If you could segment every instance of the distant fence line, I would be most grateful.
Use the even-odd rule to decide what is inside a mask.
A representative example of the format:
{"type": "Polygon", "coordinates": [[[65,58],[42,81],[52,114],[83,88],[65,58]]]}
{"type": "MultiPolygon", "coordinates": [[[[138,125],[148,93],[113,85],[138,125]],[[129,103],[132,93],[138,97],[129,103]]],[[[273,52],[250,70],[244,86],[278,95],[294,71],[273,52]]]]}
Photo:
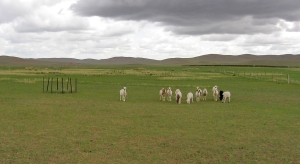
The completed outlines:
{"type": "Polygon", "coordinates": [[[76,77],[74,81],[72,81],[72,78],[66,78],[64,81],[64,78],[54,78],[50,77],[46,78],[43,77],[43,92],[58,93],[77,93],[78,88],[77,87],[77,79],[76,77]]]}

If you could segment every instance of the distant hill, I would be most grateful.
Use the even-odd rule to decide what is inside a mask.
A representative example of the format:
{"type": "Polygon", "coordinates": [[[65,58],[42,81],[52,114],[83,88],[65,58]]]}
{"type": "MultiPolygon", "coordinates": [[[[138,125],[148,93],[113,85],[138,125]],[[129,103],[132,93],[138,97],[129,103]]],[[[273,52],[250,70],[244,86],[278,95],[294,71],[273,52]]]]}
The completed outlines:
{"type": "Polygon", "coordinates": [[[209,54],[205,55],[191,58],[171,58],[163,60],[156,60],[144,58],[124,57],[115,57],[107,59],[98,60],[94,59],[85,59],[61,58],[47,58],[29,59],[25,59],[16,57],[4,56],[0,56],[0,66],[64,66],[97,65],[101,66],[114,65],[252,65],[275,66],[300,66],[300,55],[284,54],[286,55],[254,55],[250,54],[236,55],[231,55],[209,54]]]}
{"type": "Polygon", "coordinates": [[[284,54],[286,55],[259,55],[245,54],[236,56],[230,55],[208,54],[210,55],[205,55],[196,57],[192,59],[195,64],[200,63],[198,64],[209,65],[214,65],[212,64],[221,65],[260,65],[281,66],[300,66],[300,55],[284,54]]]}
{"type": "Polygon", "coordinates": [[[51,63],[38,60],[32,59],[25,59],[16,57],[4,56],[0,56],[0,66],[36,66],[41,65],[45,66],[50,65],[55,65],[59,64],[55,62],[51,62],[51,63]]]}

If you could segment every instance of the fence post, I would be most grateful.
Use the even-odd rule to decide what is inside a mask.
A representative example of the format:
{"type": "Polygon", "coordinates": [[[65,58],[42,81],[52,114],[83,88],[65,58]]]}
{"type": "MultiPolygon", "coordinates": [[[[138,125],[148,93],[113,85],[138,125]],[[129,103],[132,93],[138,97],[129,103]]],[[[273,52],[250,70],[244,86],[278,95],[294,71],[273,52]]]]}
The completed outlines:
{"type": "Polygon", "coordinates": [[[68,77],[67,84],[67,90],[68,92],[68,88],[69,86],[68,87],[69,83],[69,79],[68,77]]]}
{"type": "Polygon", "coordinates": [[[72,94],[72,82],[70,77],[70,91],[72,94]]]}
{"type": "MultiPolygon", "coordinates": [[[[44,76],[42,80],[43,85],[42,83],[43,87],[42,85],[43,92],[49,92],[49,89],[51,93],[55,92],[55,82],[53,78],[52,77],[48,77],[46,82],[46,80],[44,76]],[[48,84],[45,84],[46,83],[48,84]]],[[[73,85],[72,83],[72,79],[70,78],[68,78],[67,81],[67,90],[65,91],[72,93],[77,93],[78,88],[77,90],[78,85],[77,82],[77,78],[75,78],[75,82],[73,79],[73,85]],[[69,84],[70,86],[70,92],[69,89],[69,84]]],[[[64,78],[61,78],[61,89],[61,93],[65,93],[64,86],[64,78]]],[[[60,92],[59,89],[60,88],[59,85],[60,81],[59,83],[59,78],[57,78],[56,81],[56,92],[58,93],[60,92]]]]}
{"type": "Polygon", "coordinates": [[[51,92],[52,94],[52,90],[53,78],[51,78],[51,92]]]}
{"type": "Polygon", "coordinates": [[[47,91],[48,93],[49,85],[50,77],[49,79],[48,77],[47,87],[47,91]]]}
{"type": "Polygon", "coordinates": [[[287,79],[289,85],[290,83],[290,76],[288,74],[287,79]]]}

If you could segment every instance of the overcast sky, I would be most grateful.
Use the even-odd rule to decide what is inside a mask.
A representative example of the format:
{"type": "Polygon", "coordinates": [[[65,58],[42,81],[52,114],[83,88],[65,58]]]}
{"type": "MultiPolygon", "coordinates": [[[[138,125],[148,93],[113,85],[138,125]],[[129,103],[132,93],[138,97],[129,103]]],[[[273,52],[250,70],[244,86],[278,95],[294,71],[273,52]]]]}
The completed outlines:
{"type": "Polygon", "coordinates": [[[119,56],[149,58],[158,60],[175,57],[188,58],[213,53],[229,55],[252,54],[258,55],[300,54],[300,5],[299,0],[0,0],[0,55],[14,56],[25,58],[41,58],[60,57],[84,59],[86,58],[103,59],[119,56]]]}

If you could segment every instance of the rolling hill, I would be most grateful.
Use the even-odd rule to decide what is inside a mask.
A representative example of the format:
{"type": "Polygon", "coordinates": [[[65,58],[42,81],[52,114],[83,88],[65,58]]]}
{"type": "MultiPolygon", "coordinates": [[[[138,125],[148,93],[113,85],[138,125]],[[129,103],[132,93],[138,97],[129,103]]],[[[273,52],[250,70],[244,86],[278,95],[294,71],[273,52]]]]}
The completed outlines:
{"type": "Polygon", "coordinates": [[[259,55],[245,54],[236,56],[232,55],[209,54],[205,55],[191,58],[171,58],[163,60],[156,60],[144,58],[124,57],[115,57],[107,59],[98,60],[94,59],[85,59],[61,58],[45,58],[31,59],[14,57],[6,56],[0,56],[0,66],[67,66],[96,65],[100,66],[115,65],[250,65],[273,66],[300,66],[300,55],[284,54],[286,55],[259,55]]]}

